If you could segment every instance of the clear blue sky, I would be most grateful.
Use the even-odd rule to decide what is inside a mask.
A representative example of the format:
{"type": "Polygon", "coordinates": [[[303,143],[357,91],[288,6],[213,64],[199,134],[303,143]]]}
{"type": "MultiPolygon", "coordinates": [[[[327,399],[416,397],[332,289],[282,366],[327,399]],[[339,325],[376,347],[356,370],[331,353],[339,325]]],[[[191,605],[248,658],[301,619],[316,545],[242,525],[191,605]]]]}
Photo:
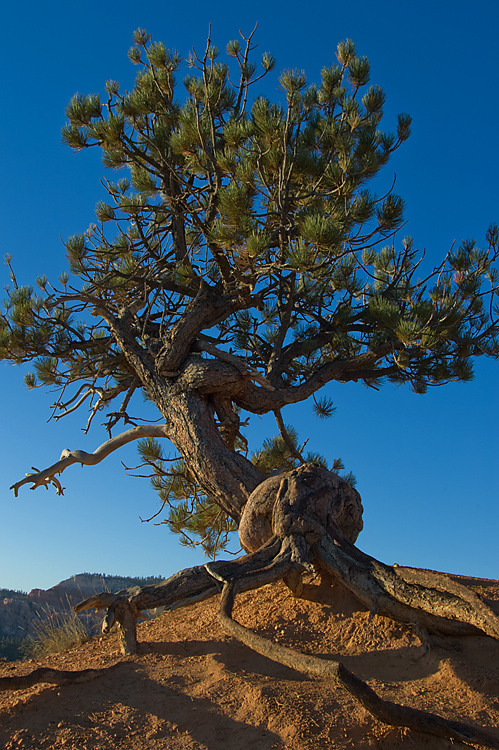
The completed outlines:
{"type": "MultiPolygon", "coordinates": [[[[73,154],[59,139],[66,104],[74,93],[102,92],[109,77],[130,86],[137,69],[126,59],[132,33],[139,26],[186,55],[192,45],[203,48],[210,20],[214,42],[220,47],[259,21],[257,39],[261,51],[273,52],[280,68],[304,68],[310,81],[318,78],[322,66],[332,62],[337,41],[349,37],[372,62],[372,79],[388,93],[385,127],[394,127],[397,112],[407,111],[413,115],[413,136],[395,156],[384,179],[388,184],[397,175],[396,191],[406,199],[407,234],[437,263],[456,240],[473,237],[483,240],[488,223],[499,220],[497,124],[499,120],[497,89],[499,6],[489,1],[424,0],[297,3],[289,0],[254,0],[250,3],[199,3],[132,2],[76,3],[26,0],[3,8],[0,144],[3,178],[0,186],[1,254],[11,253],[21,282],[27,283],[43,272],[55,278],[66,266],[61,238],[85,229],[93,219],[93,206],[103,195],[99,181],[104,173],[97,153],[73,154]]],[[[357,476],[365,510],[365,528],[357,544],[382,560],[498,579],[497,537],[499,529],[497,462],[498,362],[478,361],[475,382],[438,388],[421,397],[387,385],[379,394],[354,384],[332,386],[329,391],[338,408],[333,420],[317,422],[304,404],[284,414],[313,448],[333,458],[340,455],[357,476]]],[[[164,529],[138,521],[157,510],[157,497],[145,481],[125,477],[120,461],[135,463],[135,447],[114,455],[96,467],[70,467],[62,477],[66,492],[62,499],[52,490],[22,488],[17,500],[7,488],[34,466],[41,468],[56,461],[63,448],[94,450],[107,436],[98,426],[84,437],[85,413],[47,424],[51,394],[25,390],[20,370],[0,363],[1,392],[0,475],[0,588],[48,588],[67,576],[84,571],[128,575],[168,574],[204,559],[201,553],[183,549],[164,529]]],[[[272,422],[254,417],[249,434],[254,448],[259,446],[272,422]]],[[[0,267],[2,286],[8,281],[6,268],[0,267]]],[[[278,84],[270,83],[266,92],[271,97],[278,84]]]]}

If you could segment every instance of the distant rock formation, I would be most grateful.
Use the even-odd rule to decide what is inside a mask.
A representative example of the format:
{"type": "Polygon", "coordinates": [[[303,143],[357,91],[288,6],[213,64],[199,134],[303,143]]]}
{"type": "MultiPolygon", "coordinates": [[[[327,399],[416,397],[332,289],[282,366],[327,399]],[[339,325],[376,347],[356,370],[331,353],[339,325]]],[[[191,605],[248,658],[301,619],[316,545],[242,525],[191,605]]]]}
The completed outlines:
{"type": "MultiPolygon", "coordinates": [[[[163,580],[161,577],[135,578],[82,573],[62,581],[48,590],[34,589],[28,594],[7,589],[0,589],[0,639],[17,639],[36,635],[36,630],[41,621],[59,616],[73,615],[72,607],[77,603],[95,593],[103,591],[115,592],[132,586],[153,584],[163,580]]],[[[85,612],[79,615],[91,631],[98,631],[102,618],[102,613],[85,612]]]]}

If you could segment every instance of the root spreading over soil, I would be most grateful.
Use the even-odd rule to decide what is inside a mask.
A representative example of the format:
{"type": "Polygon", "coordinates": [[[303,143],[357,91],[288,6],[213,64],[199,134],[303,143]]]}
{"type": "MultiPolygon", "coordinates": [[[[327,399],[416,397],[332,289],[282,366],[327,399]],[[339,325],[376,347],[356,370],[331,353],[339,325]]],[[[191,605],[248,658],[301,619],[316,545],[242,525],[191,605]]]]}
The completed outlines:
{"type": "MultiPolygon", "coordinates": [[[[95,639],[76,650],[37,661],[0,664],[0,677],[23,675],[42,667],[60,670],[103,670],[91,680],[77,684],[62,685],[40,684],[21,690],[0,692],[0,748],[13,749],[137,750],[237,748],[241,750],[319,750],[325,747],[394,750],[464,748],[461,743],[390,727],[378,721],[344,691],[326,680],[311,678],[264,658],[223,633],[218,623],[219,597],[183,609],[179,609],[139,626],[139,654],[121,657],[116,634],[95,639]]],[[[305,653],[338,660],[375,689],[383,698],[488,729],[499,735],[499,642],[485,636],[434,638],[430,650],[411,626],[398,624],[382,616],[371,617],[346,590],[312,582],[305,586],[306,599],[295,599],[284,584],[274,584],[237,596],[234,615],[240,623],[260,634],[305,653]]],[[[499,582],[455,577],[481,595],[495,611],[499,613],[499,582]]]]}

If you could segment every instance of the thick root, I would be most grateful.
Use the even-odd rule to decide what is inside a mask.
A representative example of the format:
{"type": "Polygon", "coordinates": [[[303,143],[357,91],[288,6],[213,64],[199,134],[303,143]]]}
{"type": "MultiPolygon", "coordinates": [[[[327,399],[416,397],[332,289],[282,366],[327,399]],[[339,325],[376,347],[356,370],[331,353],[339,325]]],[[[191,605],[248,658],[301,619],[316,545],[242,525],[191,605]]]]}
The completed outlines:
{"type": "Polygon", "coordinates": [[[388,566],[362,552],[338,533],[335,538],[325,534],[314,547],[313,552],[327,572],[339,580],[374,614],[384,615],[402,622],[415,624],[432,632],[448,635],[477,635],[481,632],[499,640],[499,618],[474,592],[441,573],[410,568],[388,566]]]}
{"type": "Polygon", "coordinates": [[[234,584],[238,592],[256,588],[282,578],[298,597],[301,593],[301,572],[317,569],[340,581],[372,612],[415,625],[423,632],[457,635],[486,634],[499,640],[499,618],[476,594],[443,574],[410,568],[388,566],[361,552],[352,543],[361,527],[361,499],[345,482],[318,465],[307,464],[281,477],[271,478],[253,493],[242,536],[248,549],[258,543],[264,546],[238,560],[212,563],[184,570],[157,586],[131,588],[114,595],[104,594],[92,597],[77,605],[76,611],[91,607],[108,608],[104,629],[118,623],[123,653],[132,653],[137,649],[136,620],[142,610],[162,606],[174,608],[201,601],[218,593],[224,586],[219,617],[223,629],[259,653],[298,671],[332,679],[358,700],[373,716],[390,725],[405,727],[437,736],[499,749],[499,738],[460,722],[449,721],[433,714],[385,701],[340,663],[301,654],[262,638],[233,620],[234,584]]]}
{"type": "Polygon", "coordinates": [[[225,583],[221,599],[219,614],[219,621],[224,631],[236,638],[258,653],[299,672],[333,680],[363,705],[374,717],[387,724],[399,727],[404,727],[435,736],[483,746],[497,750],[499,746],[499,737],[494,736],[483,730],[461,722],[452,721],[428,712],[399,705],[381,698],[370,686],[344,667],[341,663],[303,654],[291,649],[272,642],[240,624],[232,618],[235,582],[225,583]]]}
{"type": "MultiPolygon", "coordinates": [[[[262,543],[271,536],[293,538],[302,558],[325,570],[339,580],[374,614],[378,613],[432,632],[455,635],[472,635],[481,632],[499,640],[499,618],[476,594],[442,574],[421,570],[388,566],[361,552],[353,543],[362,526],[362,507],[359,494],[339,477],[318,464],[304,464],[290,472],[267,479],[252,493],[243,514],[240,527],[240,537],[243,544],[251,550],[256,543],[262,543]]],[[[288,580],[292,590],[299,595],[299,581],[295,578],[288,580]]]]}
{"type": "Polygon", "coordinates": [[[107,674],[110,670],[114,669],[116,665],[99,669],[89,669],[73,671],[56,670],[51,668],[43,667],[37,669],[26,675],[18,676],[9,676],[0,678],[0,692],[11,690],[16,690],[25,689],[43,683],[58,685],[72,684],[85,682],[107,674]]]}
{"type": "Polygon", "coordinates": [[[221,582],[237,576],[243,589],[253,589],[280,579],[300,564],[295,561],[300,557],[292,538],[281,540],[274,536],[266,545],[256,552],[234,561],[224,562],[216,562],[183,570],[158,585],[126,589],[114,594],[104,593],[92,596],[73,607],[76,612],[91,608],[108,610],[103,622],[102,631],[107,634],[115,624],[118,629],[121,650],[124,655],[136,653],[138,647],[136,627],[137,619],[143,610],[164,606],[168,608],[176,608],[193,604],[218,594],[222,590],[221,582]]]}

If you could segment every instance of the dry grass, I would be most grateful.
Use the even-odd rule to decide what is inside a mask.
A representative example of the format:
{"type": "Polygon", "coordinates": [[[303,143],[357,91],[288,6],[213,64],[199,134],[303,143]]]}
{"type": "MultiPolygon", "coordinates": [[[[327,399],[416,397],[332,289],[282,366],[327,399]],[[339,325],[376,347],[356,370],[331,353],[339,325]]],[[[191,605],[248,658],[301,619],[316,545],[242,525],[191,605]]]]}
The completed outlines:
{"type": "Polygon", "coordinates": [[[30,658],[41,658],[48,655],[65,651],[78,646],[90,640],[90,634],[81,619],[75,614],[63,614],[51,611],[45,610],[39,621],[34,627],[35,635],[26,638],[24,648],[26,656],[30,658]]]}

